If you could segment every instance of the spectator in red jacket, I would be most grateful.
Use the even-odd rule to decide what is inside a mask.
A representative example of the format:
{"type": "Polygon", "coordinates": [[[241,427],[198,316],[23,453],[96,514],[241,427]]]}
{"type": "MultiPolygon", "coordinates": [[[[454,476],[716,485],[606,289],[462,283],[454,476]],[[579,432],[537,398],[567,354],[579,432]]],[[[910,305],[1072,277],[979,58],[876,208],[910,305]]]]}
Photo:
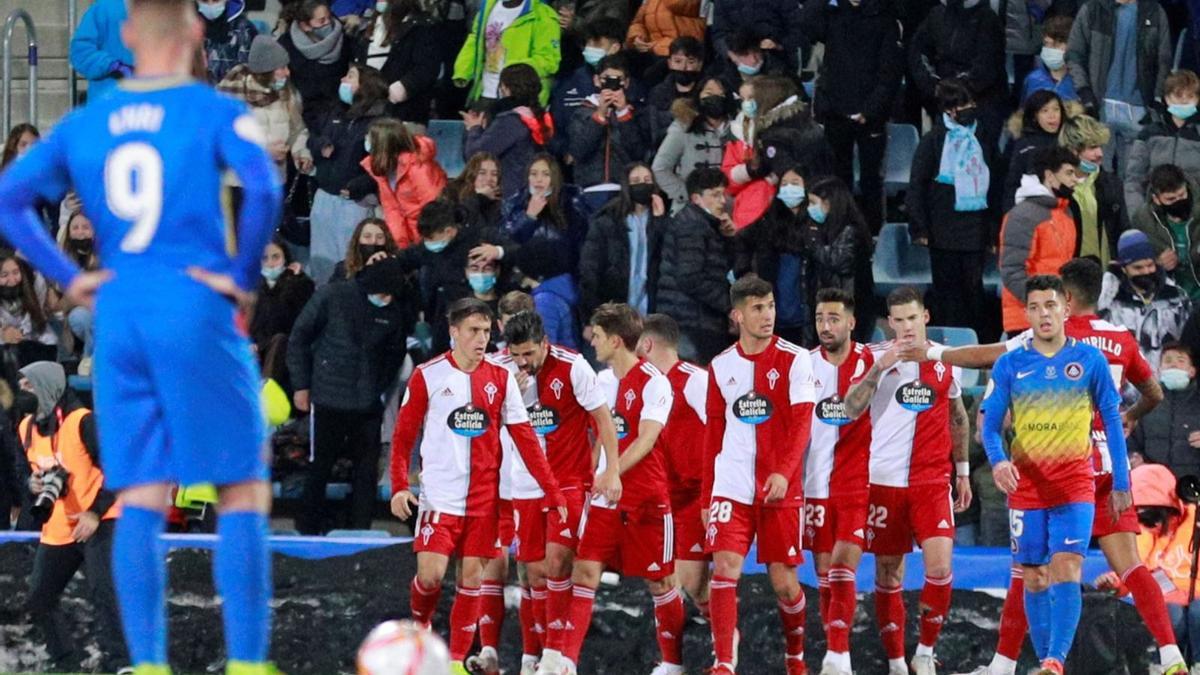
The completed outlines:
{"type": "Polygon", "coordinates": [[[411,134],[403,122],[390,117],[377,119],[371,125],[363,147],[369,154],[360,162],[369,178],[374,180],[389,231],[398,247],[402,248],[421,240],[417,230],[417,220],[423,206],[439,196],[447,183],[446,173],[436,161],[436,143],[428,136],[411,134]]]}

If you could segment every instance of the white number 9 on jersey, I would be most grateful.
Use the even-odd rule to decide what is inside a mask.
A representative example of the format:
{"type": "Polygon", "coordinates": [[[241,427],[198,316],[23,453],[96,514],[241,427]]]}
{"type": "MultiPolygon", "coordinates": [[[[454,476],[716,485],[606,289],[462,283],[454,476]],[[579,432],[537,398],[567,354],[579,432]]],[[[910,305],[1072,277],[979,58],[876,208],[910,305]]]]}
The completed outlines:
{"type": "Polygon", "coordinates": [[[142,142],[130,142],[122,145],[109,154],[105,166],[105,189],[108,208],[119,219],[132,222],[132,226],[121,241],[120,248],[124,253],[141,253],[149,246],[159,225],[163,204],[163,162],[160,154],[153,146],[142,142]]]}

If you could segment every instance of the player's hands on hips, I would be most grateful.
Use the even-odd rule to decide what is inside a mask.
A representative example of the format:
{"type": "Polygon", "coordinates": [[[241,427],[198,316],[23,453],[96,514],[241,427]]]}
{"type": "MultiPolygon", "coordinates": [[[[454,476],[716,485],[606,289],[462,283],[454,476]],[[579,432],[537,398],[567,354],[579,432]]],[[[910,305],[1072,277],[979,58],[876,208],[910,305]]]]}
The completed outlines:
{"type": "Polygon", "coordinates": [[[954,504],[954,513],[960,513],[966,511],[970,506],[972,502],[973,496],[971,484],[969,476],[957,476],[955,480],[955,488],[957,493],[957,497],[954,504]]]}
{"type": "Polygon", "coordinates": [[[601,495],[611,502],[616,503],[620,500],[623,490],[620,474],[618,469],[608,469],[597,475],[594,486],[593,491],[597,494],[601,495]]]}
{"type": "Polygon", "coordinates": [[[73,280],[65,292],[65,296],[71,304],[88,308],[94,307],[95,296],[99,288],[112,278],[112,273],[107,271],[85,271],[78,274],[73,280]]]}
{"type": "Polygon", "coordinates": [[[306,389],[295,391],[293,395],[293,402],[295,407],[298,411],[307,413],[310,409],[310,391],[306,389]]]}
{"type": "Polygon", "coordinates": [[[90,511],[85,511],[78,514],[68,516],[68,520],[76,522],[76,524],[72,532],[72,539],[78,543],[83,543],[89,540],[94,534],[98,528],[100,521],[99,516],[90,511]]]}
{"type": "Polygon", "coordinates": [[[254,294],[241,289],[230,275],[217,273],[193,266],[188,268],[188,274],[194,280],[208,287],[212,290],[234,302],[240,310],[247,311],[252,307],[254,300],[254,294]]]}
{"type": "Polygon", "coordinates": [[[1009,461],[1003,461],[993,466],[993,476],[996,486],[1004,493],[1010,495],[1017,489],[1019,478],[1019,473],[1016,467],[1009,461]]]}
{"type": "Polygon", "coordinates": [[[772,473],[765,480],[763,489],[764,493],[764,502],[769,503],[778,501],[782,499],[786,496],[789,485],[788,480],[782,474],[772,473]]]}
{"type": "Polygon", "coordinates": [[[1109,496],[1110,515],[1114,524],[1118,522],[1121,515],[1123,513],[1132,506],[1132,497],[1130,491],[1123,491],[1113,490],[1109,496]]]}
{"type": "Polygon", "coordinates": [[[390,507],[391,512],[398,518],[402,520],[406,520],[410,518],[414,512],[413,508],[418,504],[418,500],[412,492],[408,490],[401,490],[394,494],[391,500],[390,507]]]}

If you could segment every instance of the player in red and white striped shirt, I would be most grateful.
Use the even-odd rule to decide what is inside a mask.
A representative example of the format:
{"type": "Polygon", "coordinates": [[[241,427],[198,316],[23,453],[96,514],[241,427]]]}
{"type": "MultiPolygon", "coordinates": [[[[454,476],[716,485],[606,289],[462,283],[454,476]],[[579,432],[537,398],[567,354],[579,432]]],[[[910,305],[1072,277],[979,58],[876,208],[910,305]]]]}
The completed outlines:
{"type": "Polygon", "coordinates": [[[919,291],[903,286],[888,295],[888,321],[896,336],[895,344],[881,345],[866,376],[849,390],[845,400],[846,414],[853,420],[871,407],[872,435],[869,464],[870,486],[867,528],[867,548],[876,555],[876,616],[892,675],[908,675],[904,642],[905,610],[901,594],[905,554],[911,551],[914,540],[922,547],[926,580],[920,598],[920,638],[911,666],[916,675],[936,675],[933,649],[950,607],[955,513],[967,509],[971,500],[968,457],[969,421],[961,396],[959,369],[936,364],[916,364],[898,361],[899,349],[910,344],[927,344],[925,327],[930,319],[919,291]],[[959,500],[952,502],[950,480],[952,457],[959,500]]]}
{"type": "Polygon", "coordinates": [[[706,619],[709,615],[708,590],[711,555],[705,552],[705,529],[702,517],[709,505],[700,498],[704,459],[703,439],[705,432],[708,370],[680,359],[677,351],[680,335],[678,324],[666,314],[651,314],[645,318],[637,352],[666,375],[671,384],[674,401],[670,417],[659,438],[667,470],[675,539],[676,573],[680,586],[691,598],[706,619]]]}
{"type": "Polygon", "coordinates": [[[567,517],[563,497],[531,426],[515,378],[509,370],[485,357],[493,316],[489,307],[476,299],[462,299],[451,306],[448,316],[454,349],[418,367],[408,382],[393,437],[391,512],[401,519],[410,518],[413,504],[420,507],[413,538],[418,570],[412,582],[410,601],[413,619],[428,625],[435,610],[450,557],[461,558],[461,578],[450,617],[450,653],[458,670],[472,644],[480,614],[480,589],[485,561],[499,555],[498,508],[501,457],[500,426],[509,431],[523,460],[563,519],[567,517]],[[408,467],[412,446],[421,430],[422,485],[419,503],[409,487],[408,467]]]}
{"type": "Polygon", "coordinates": [[[808,445],[815,397],[809,352],[773,335],[776,312],[772,285],[753,275],[735,281],[729,292],[734,318],[739,327],[739,341],[716,357],[711,364],[706,408],[707,426],[705,471],[702,494],[711,505],[707,515],[707,547],[715,559],[711,589],[711,621],[715,656],[714,675],[733,675],[737,656],[737,586],[751,543],[757,540],[757,561],[765,565],[776,596],[786,644],[785,660],[788,674],[805,674],[804,651],[805,597],[797,579],[796,566],[803,561],[801,529],[804,453],[808,445]]]}
{"type": "Polygon", "coordinates": [[[850,339],[855,323],[853,295],[840,289],[823,289],[817,293],[815,324],[821,347],[811,350],[817,403],[814,409],[811,440],[807,453],[805,477],[805,548],[813,553],[819,584],[822,619],[826,629],[828,644],[823,671],[842,675],[851,673],[849,638],[854,619],[856,603],[856,572],[864,551],[869,489],[868,463],[871,439],[871,419],[865,415],[853,420],[846,415],[844,399],[850,388],[865,376],[874,363],[872,352],[865,346],[850,339]]]}
{"type": "Polygon", "coordinates": [[[607,303],[599,307],[591,317],[592,343],[598,359],[611,367],[598,375],[612,409],[618,442],[622,489],[621,499],[615,503],[601,495],[594,496],[584,514],[572,580],[574,587],[566,644],[557,643],[552,632],[537,672],[541,675],[572,674],[591,622],[595,591],[606,564],[627,576],[644,578],[654,599],[657,636],[663,660],[651,675],[683,674],[681,652],[684,609],[675,578],[670,506],[667,497],[666,472],[657,440],[673,405],[669,381],[654,366],[638,358],[634,352],[641,330],[641,319],[628,304],[607,303]]]}

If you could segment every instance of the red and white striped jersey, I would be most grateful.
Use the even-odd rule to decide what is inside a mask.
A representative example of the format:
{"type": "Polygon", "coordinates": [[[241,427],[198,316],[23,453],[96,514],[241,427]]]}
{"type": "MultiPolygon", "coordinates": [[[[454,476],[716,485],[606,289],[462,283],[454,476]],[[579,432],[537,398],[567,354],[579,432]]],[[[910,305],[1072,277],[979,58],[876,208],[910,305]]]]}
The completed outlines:
{"type": "MultiPolygon", "coordinates": [[[[1093,346],[1100,350],[1107,360],[1117,391],[1121,392],[1128,381],[1138,386],[1154,378],[1153,370],[1141,352],[1137,339],[1126,327],[1113,324],[1094,315],[1069,316],[1065,322],[1065,332],[1067,336],[1093,346]]],[[[1098,413],[1093,416],[1092,432],[1094,472],[1098,475],[1111,473],[1112,463],[1103,422],[1098,413]]],[[[1005,343],[1007,350],[1012,351],[1021,347],[1026,338],[1032,338],[1032,330],[1027,330],[1005,343]]]]}
{"type": "Polygon", "coordinates": [[[812,367],[808,351],[776,336],[762,353],[746,355],[738,343],[718,355],[711,363],[707,402],[706,462],[702,497],[706,502],[717,496],[748,505],[762,502],[764,482],[770,474],[779,473],[789,480],[787,496],[771,506],[796,507],[803,502],[804,453],[809,441],[812,410],[815,400],[812,367]]]}
{"type": "Polygon", "coordinates": [[[844,399],[851,386],[859,383],[875,362],[870,350],[863,344],[851,342],[848,355],[840,367],[828,362],[825,350],[819,347],[811,351],[817,401],[814,407],[811,440],[806,456],[805,493],[807,497],[825,499],[833,495],[840,496],[867,492],[869,487],[868,463],[871,440],[871,417],[863,414],[853,421],[846,416],[844,399]]]}
{"type": "MultiPolygon", "coordinates": [[[[545,451],[550,467],[563,490],[573,489],[590,490],[594,476],[592,452],[588,432],[592,418],[590,412],[606,405],[606,400],[598,385],[595,371],[579,353],[552,345],[542,365],[523,394],[531,425],[545,451]]],[[[511,497],[515,499],[531,499],[543,496],[541,488],[528,471],[520,457],[514,452],[511,463],[511,497]]]]}
{"type": "MultiPolygon", "coordinates": [[[[611,409],[618,439],[619,455],[623,455],[638,438],[640,422],[653,421],[666,425],[671,411],[673,400],[670,384],[666,377],[650,363],[641,360],[619,380],[610,368],[597,374],[597,381],[611,409]]],[[[668,506],[666,470],[660,440],[645,457],[621,476],[623,489],[619,504],[614,504],[600,495],[593,497],[591,505],[604,508],[618,508],[623,511],[635,511],[648,504],[668,506]]],[[[601,454],[597,472],[606,469],[606,457],[601,454]]]]}
{"type": "Polygon", "coordinates": [[[693,494],[700,490],[703,475],[704,455],[703,439],[705,432],[708,371],[686,361],[679,361],[665,374],[671,385],[674,400],[669,419],[660,437],[660,447],[663,449],[671,495],[693,494]]]}
{"type": "MultiPolygon", "coordinates": [[[[961,369],[938,362],[917,363],[900,361],[883,373],[871,405],[872,433],[869,466],[870,484],[895,487],[947,483],[950,479],[952,464],[952,443],[949,426],[949,401],[961,397],[961,369]]],[[[875,361],[892,346],[891,341],[870,346],[875,361]]]]}
{"type": "Polygon", "coordinates": [[[423,430],[420,449],[422,463],[420,509],[456,515],[479,516],[489,514],[497,507],[501,460],[500,427],[505,427],[512,436],[518,451],[541,486],[557,500],[562,497],[531,426],[514,376],[502,362],[488,355],[470,374],[458,368],[451,352],[447,352],[418,367],[409,380],[393,436],[391,474],[393,493],[407,489],[409,456],[417,435],[423,430]]]}

